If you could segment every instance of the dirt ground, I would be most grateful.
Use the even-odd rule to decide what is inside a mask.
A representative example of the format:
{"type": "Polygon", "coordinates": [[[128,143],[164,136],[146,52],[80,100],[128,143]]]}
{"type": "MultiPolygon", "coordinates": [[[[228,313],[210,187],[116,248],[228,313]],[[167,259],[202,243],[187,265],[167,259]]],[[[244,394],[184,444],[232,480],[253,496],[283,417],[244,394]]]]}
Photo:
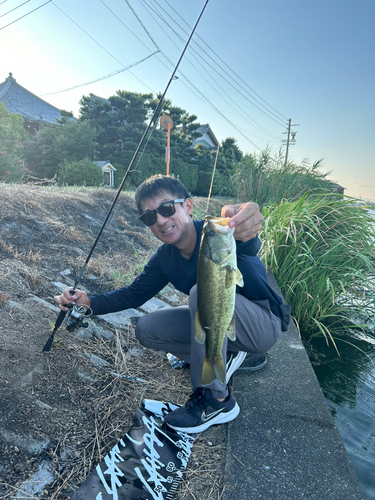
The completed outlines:
{"type": "MultiPolygon", "coordinates": [[[[72,285],[84,262],[114,198],[116,192],[103,189],[63,189],[26,185],[17,186],[0,184],[0,490],[0,498],[8,499],[19,498],[68,499],[95,467],[131,426],[135,410],[144,398],[157,399],[183,404],[191,392],[189,369],[173,370],[163,354],[141,348],[134,336],[134,321],[115,329],[99,318],[91,318],[88,330],[68,332],[64,322],[57,334],[51,352],[45,355],[42,350],[50,334],[58,314],[52,297],[60,293],[59,287],[72,285]],[[51,477],[40,491],[27,489],[29,477],[37,477],[51,477]],[[146,380],[142,382],[120,378],[116,374],[126,375],[146,380]],[[92,354],[109,363],[101,367],[92,354]]],[[[128,284],[160,244],[138,219],[131,194],[122,194],[99,242],[79,287],[93,294],[128,284]]],[[[189,465],[176,495],[176,499],[215,500],[221,497],[226,445],[226,426],[217,426],[206,431],[196,439],[189,465]]],[[[186,298],[170,287],[163,291],[161,299],[173,306],[186,302],[186,298]]],[[[205,211],[206,200],[195,199],[199,218],[205,211]]],[[[218,215],[223,202],[217,202],[210,212],[218,215]]]]}

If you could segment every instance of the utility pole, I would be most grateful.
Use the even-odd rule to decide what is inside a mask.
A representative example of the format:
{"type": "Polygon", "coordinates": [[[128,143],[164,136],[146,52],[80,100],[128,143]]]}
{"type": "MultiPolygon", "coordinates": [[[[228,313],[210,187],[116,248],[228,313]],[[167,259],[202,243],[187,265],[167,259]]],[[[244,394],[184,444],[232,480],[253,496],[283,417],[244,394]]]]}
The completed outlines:
{"type": "Polygon", "coordinates": [[[299,124],[291,124],[291,117],[288,121],[287,131],[282,133],[287,135],[287,140],[284,140],[281,142],[286,143],[286,154],[285,158],[284,167],[286,166],[288,158],[289,146],[293,146],[296,142],[295,137],[297,132],[291,131],[291,127],[299,126],[299,124]]]}

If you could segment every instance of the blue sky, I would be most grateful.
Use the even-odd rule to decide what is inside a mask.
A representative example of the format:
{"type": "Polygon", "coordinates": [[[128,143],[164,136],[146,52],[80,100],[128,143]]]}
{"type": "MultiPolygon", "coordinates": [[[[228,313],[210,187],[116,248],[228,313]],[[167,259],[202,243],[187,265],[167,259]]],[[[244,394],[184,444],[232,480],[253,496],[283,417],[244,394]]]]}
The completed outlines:
{"type": "MultiPolygon", "coordinates": [[[[208,123],[220,141],[228,137],[236,138],[241,149],[248,153],[258,152],[269,145],[275,152],[281,147],[288,118],[297,126],[296,144],[290,149],[290,157],[298,164],[307,159],[312,162],[323,158],[322,172],[331,171],[330,178],[344,186],[348,195],[375,200],[375,32],[374,28],[375,4],[374,0],[286,1],[254,0],[209,0],[193,41],[166,96],[175,104],[198,116],[199,123],[208,123]]],[[[43,4],[47,0],[32,0],[10,13],[24,0],[0,0],[0,82],[12,72],[18,83],[57,107],[73,111],[78,116],[80,98],[90,92],[103,97],[114,95],[117,89],[141,92],[163,92],[185,42],[204,5],[204,0],[91,0],[54,0],[22,19],[18,19],[43,4]],[[107,79],[66,92],[46,95],[91,81],[124,68],[150,55],[155,49],[155,43],[162,51],[140,64],[107,79]],[[143,27],[132,12],[131,7],[137,15],[143,27]]]]}

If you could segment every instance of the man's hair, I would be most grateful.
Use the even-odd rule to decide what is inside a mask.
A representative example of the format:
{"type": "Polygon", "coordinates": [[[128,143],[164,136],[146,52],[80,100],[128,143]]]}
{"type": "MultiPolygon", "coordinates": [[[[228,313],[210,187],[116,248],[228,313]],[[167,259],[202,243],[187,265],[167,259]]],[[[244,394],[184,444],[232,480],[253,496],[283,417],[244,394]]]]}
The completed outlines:
{"type": "Polygon", "coordinates": [[[175,199],[184,198],[182,199],[190,198],[190,194],[184,185],[180,181],[179,179],[173,176],[165,176],[160,174],[156,174],[145,180],[137,189],[135,193],[135,201],[139,214],[143,214],[142,203],[145,199],[150,199],[168,193],[175,199]]]}

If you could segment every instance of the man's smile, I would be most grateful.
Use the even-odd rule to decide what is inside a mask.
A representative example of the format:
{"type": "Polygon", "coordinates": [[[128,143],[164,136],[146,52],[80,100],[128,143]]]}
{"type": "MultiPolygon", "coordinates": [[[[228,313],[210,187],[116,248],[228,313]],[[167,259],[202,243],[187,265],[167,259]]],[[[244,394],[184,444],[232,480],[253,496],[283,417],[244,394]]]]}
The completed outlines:
{"type": "Polygon", "coordinates": [[[172,226],[169,226],[165,229],[161,231],[163,232],[161,233],[166,234],[173,230],[174,226],[173,224],[172,226]]]}

